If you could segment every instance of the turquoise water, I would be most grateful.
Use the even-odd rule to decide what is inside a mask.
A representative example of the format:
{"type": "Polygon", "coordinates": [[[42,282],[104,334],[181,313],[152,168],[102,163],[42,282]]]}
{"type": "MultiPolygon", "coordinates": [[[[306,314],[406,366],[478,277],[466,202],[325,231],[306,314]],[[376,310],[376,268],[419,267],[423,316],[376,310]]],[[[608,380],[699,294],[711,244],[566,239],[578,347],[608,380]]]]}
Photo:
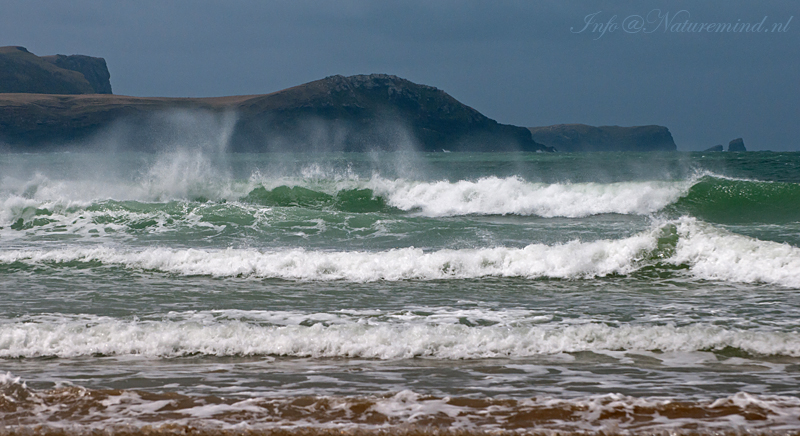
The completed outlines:
{"type": "Polygon", "coordinates": [[[455,429],[656,430],[800,429],[800,331],[800,153],[530,154],[514,153],[214,154],[185,150],[159,154],[0,154],[0,366],[5,400],[0,402],[6,425],[85,425],[91,428],[173,424],[218,428],[392,426],[407,422],[455,429]],[[68,417],[58,414],[59,406],[79,411],[68,417]],[[558,419],[542,411],[555,409],[567,414],[558,419]]]}

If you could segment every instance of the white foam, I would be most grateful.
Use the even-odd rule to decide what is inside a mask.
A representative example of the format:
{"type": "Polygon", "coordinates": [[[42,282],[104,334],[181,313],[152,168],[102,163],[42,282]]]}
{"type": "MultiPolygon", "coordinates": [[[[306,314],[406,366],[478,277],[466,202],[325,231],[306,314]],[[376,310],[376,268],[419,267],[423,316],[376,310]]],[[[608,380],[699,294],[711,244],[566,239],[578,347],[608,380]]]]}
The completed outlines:
{"type": "Polygon", "coordinates": [[[437,428],[452,430],[534,430],[538,433],[559,434],[564,432],[611,433],[643,432],[700,433],[769,431],[792,432],[800,428],[800,400],[793,396],[757,395],[741,392],[726,397],[689,401],[668,397],[634,397],[616,393],[592,395],[569,399],[545,396],[522,399],[504,399],[425,396],[408,389],[386,396],[319,396],[234,399],[189,396],[173,393],[147,395],[135,390],[91,390],[79,387],[44,390],[31,389],[9,374],[0,375],[0,396],[13,406],[6,415],[10,424],[5,430],[24,432],[59,429],[77,433],[118,430],[173,434],[176,426],[189,426],[193,432],[209,433],[219,429],[239,431],[300,428],[368,429],[391,433],[396,429],[402,432],[414,424],[429,425],[434,421],[437,428]],[[65,408],[76,412],[64,415],[65,408]]]}
{"type": "Polygon", "coordinates": [[[681,218],[677,223],[678,241],[675,254],[671,260],[672,263],[690,265],[692,274],[703,279],[750,283],[769,283],[789,287],[800,288],[800,249],[791,245],[759,240],[727,231],[699,221],[693,218],[681,218]]]}
{"type": "MultiPolygon", "coordinates": [[[[604,352],[609,350],[678,352],[687,353],[734,348],[750,353],[767,355],[800,356],[800,333],[792,332],[744,330],[703,324],[675,325],[623,324],[615,327],[593,321],[566,325],[562,323],[542,324],[528,322],[516,315],[505,316],[505,321],[491,326],[467,326],[451,319],[421,316],[404,319],[390,317],[365,319],[359,316],[338,314],[334,323],[322,322],[306,325],[294,313],[284,316],[285,324],[266,324],[250,319],[231,319],[203,314],[187,313],[156,320],[130,320],[84,315],[64,315],[34,316],[0,322],[0,357],[10,358],[48,356],[66,357],[89,356],[97,354],[171,357],[198,354],[221,356],[244,355],[272,355],[302,357],[352,357],[394,360],[418,357],[437,359],[461,359],[507,357],[524,357],[586,351],[604,352]]],[[[281,314],[272,314],[278,320],[281,314]]]]}
{"type": "MultiPolygon", "coordinates": [[[[800,248],[739,235],[685,216],[677,220],[654,224],[652,228],[628,238],[587,242],[573,241],[555,245],[532,244],[522,248],[502,247],[429,251],[411,247],[374,252],[360,251],[309,251],[301,249],[285,249],[266,251],[251,249],[180,249],[166,248],[132,249],[104,247],[39,250],[0,250],[0,263],[48,264],[56,267],[65,262],[98,262],[108,265],[186,275],[205,275],[217,277],[246,277],[294,280],[342,280],[358,282],[409,280],[470,279],[490,277],[550,278],[577,279],[632,273],[642,267],[659,262],[688,266],[690,274],[699,279],[746,283],[764,283],[800,289],[800,248]],[[673,228],[678,237],[674,252],[669,259],[660,259],[656,252],[658,239],[664,229],[673,228]]],[[[104,211],[102,215],[128,220],[153,220],[151,232],[167,230],[168,215],[161,213],[147,213],[104,211]]],[[[99,227],[120,227],[113,223],[98,225],[93,222],[94,212],[83,211],[80,218],[71,218],[74,233],[87,233],[99,227]]],[[[26,199],[15,199],[11,208],[16,216],[34,215],[35,211],[26,199]]],[[[185,219],[187,225],[211,225],[206,223],[196,223],[198,216],[189,214],[185,219]]],[[[63,222],[64,218],[55,213],[44,218],[63,222]]]]}
{"type": "Polygon", "coordinates": [[[155,248],[138,251],[112,248],[78,248],[47,250],[9,250],[0,252],[0,263],[22,262],[32,264],[74,262],[100,262],[104,264],[187,275],[208,275],[218,277],[243,277],[276,278],[296,280],[344,280],[360,282],[383,280],[477,278],[494,276],[535,278],[540,277],[567,278],[594,277],[617,273],[626,274],[636,269],[636,262],[655,248],[656,240],[653,232],[646,232],[639,235],[619,240],[602,240],[591,242],[574,241],[555,245],[532,244],[522,248],[496,248],[426,251],[415,248],[406,248],[377,252],[329,252],[294,249],[264,252],[251,249],[236,249],[214,250],[155,248]]]}
{"type": "Polygon", "coordinates": [[[375,178],[370,182],[375,194],[384,196],[389,204],[402,210],[417,211],[422,215],[435,217],[474,214],[501,214],[534,215],[544,217],[580,217],[611,213],[645,215],[654,213],[674,202],[688,191],[694,181],[672,182],[661,182],[583,183],[545,184],[528,182],[515,176],[506,178],[488,177],[472,181],[461,180],[456,182],[443,181],[433,182],[419,182],[403,180],[390,180],[375,178]]]}
{"type": "Polygon", "coordinates": [[[18,385],[23,388],[27,388],[26,382],[21,381],[21,377],[15,377],[9,372],[4,373],[6,374],[0,373],[0,386],[5,385],[18,385]]]}
{"type": "Polygon", "coordinates": [[[205,154],[180,149],[159,155],[138,177],[97,179],[89,175],[75,175],[73,179],[52,179],[38,173],[26,181],[4,177],[0,186],[0,226],[7,225],[21,218],[27,222],[36,208],[58,212],[67,210],[74,211],[108,200],[154,203],[191,200],[202,198],[218,201],[234,202],[244,197],[255,188],[260,187],[270,190],[280,186],[298,186],[332,195],[346,189],[372,189],[375,196],[382,196],[390,206],[431,217],[466,215],[515,215],[551,217],[581,217],[609,213],[647,215],[661,210],[686,193],[694,181],[554,184],[530,183],[518,177],[489,177],[476,180],[426,182],[403,179],[389,180],[376,175],[369,180],[362,180],[348,168],[344,171],[328,171],[313,165],[302,168],[298,176],[277,176],[255,172],[246,180],[237,180],[205,154]]]}

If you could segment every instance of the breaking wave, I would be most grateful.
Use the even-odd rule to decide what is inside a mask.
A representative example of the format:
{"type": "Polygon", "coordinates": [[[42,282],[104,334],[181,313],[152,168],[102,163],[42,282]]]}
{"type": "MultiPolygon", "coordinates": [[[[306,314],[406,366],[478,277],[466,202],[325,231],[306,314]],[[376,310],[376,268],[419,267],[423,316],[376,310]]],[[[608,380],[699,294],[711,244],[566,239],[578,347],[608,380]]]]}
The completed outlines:
{"type": "Polygon", "coordinates": [[[552,184],[531,183],[517,177],[500,178],[488,177],[473,181],[410,182],[403,180],[388,181],[384,180],[375,182],[375,192],[384,197],[387,204],[405,211],[417,211],[422,215],[435,217],[465,215],[514,215],[552,217],[582,217],[608,213],[644,215],[651,214],[676,201],[690,184],[686,182],[627,182],[606,184],[596,183],[552,184]]]}
{"type": "Polygon", "coordinates": [[[119,267],[183,275],[204,275],[216,277],[245,277],[293,280],[340,280],[357,282],[412,280],[470,279],[490,277],[577,279],[631,274],[647,266],[674,271],[677,275],[685,268],[696,278],[746,283],[763,283],[800,288],[800,247],[741,236],[691,218],[682,218],[655,225],[650,229],[627,238],[586,242],[575,240],[561,244],[531,244],[522,248],[503,247],[428,251],[413,247],[378,251],[316,251],[294,248],[265,251],[253,249],[188,249],[166,248],[126,249],[106,247],[35,250],[25,249],[0,251],[0,267],[8,271],[30,265],[41,265],[55,268],[97,263],[105,267],[119,267]]]}
{"type": "Polygon", "coordinates": [[[599,322],[566,324],[549,322],[547,317],[526,312],[446,313],[423,314],[407,311],[392,313],[310,313],[245,311],[174,312],[162,319],[122,319],[85,315],[38,315],[0,322],[0,357],[9,358],[31,357],[56,357],[67,358],[98,355],[140,355],[150,357],[175,357],[195,355],[228,356],[348,357],[391,360],[414,358],[448,359],[513,358],[574,352],[639,351],[680,352],[733,350],[754,355],[800,356],[800,334],[793,332],[747,330],[706,324],[623,324],[614,326],[599,322]]]}
{"type": "Polygon", "coordinates": [[[0,200],[0,226],[31,227],[63,217],[62,222],[85,211],[100,212],[107,208],[113,210],[125,209],[152,214],[167,211],[178,202],[187,210],[207,202],[215,204],[233,203],[245,208],[251,216],[264,207],[297,208],[362,213],[380,212],[389,214],[406,213],[427,217],[440,217],[474,215],[506,215],[579,218],[601,214],[691,216],[711,222],[728,223],[751,222],[776,223],[800,221],[800,188],[798,184],[730,179],[706,174],[690,180],[605,183],[532,183],[515,176],[506,178],[488,177],[475,180],[437,181],[390,180],[375,176],[364,181],[352,175],[333,180],[298,178],[265,179],[258,174],[248,180],[238,181],[217,177],[161,180],[157,183],[146,180],[138,184],[128,185],[57,181],[38,176],[26,183],[13,183],[0,200]]]}

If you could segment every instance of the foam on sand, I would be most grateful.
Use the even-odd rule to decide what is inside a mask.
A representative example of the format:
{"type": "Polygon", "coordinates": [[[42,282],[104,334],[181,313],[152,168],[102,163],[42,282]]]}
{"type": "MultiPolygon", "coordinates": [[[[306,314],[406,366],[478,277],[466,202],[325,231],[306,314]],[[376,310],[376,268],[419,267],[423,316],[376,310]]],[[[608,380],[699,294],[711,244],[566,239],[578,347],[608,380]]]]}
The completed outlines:
{"type": "Polygon", "coordinates": [[[695,401],[682,401],[657,397],[639,398],[618,394],[593,395],[571,399],[536,397],[528,399],[507,399],[428,396],[407,389],[387,396],[310,396],[267,398],[236,398],[193,396],[170,392],[154,393],[129,390],[95,390],[74,386],[43,390],[31,389],[16,376],[0,374],[0,409],[4,414],[6,434],[93,434],[100,432],[163,434],[230,435],[300,429],[304,435],[331,435],[349,431],[364,431],[392,435],[456,434],[460,435],[485,434],[487,430],[498,434],[516,434],[524,430],[556,434],[565,432],[609,434],[635,432],[710,434],[735,434],[764,431],[773,432],[791,432],[800,427],[800,399],[788,396],[754,395],[742,392],[720,398],[695,401]]]}

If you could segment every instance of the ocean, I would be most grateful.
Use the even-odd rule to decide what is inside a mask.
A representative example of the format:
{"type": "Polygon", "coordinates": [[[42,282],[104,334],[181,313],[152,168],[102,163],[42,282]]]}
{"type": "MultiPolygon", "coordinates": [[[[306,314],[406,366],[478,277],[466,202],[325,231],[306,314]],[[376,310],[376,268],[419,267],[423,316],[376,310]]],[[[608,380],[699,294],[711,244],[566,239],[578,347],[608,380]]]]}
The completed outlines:
{"type": "Polygon", "coordinates": [[[178,148],[157,154],[115,152],[0,154],[0,427],[5,434],[119,432],[181,434],[293,431],[305,434],[350,432],[417,433],[445,432],[680,433],[799,432],[800,420],[800,153],[311,153],[238,154],[178,148]]]}

